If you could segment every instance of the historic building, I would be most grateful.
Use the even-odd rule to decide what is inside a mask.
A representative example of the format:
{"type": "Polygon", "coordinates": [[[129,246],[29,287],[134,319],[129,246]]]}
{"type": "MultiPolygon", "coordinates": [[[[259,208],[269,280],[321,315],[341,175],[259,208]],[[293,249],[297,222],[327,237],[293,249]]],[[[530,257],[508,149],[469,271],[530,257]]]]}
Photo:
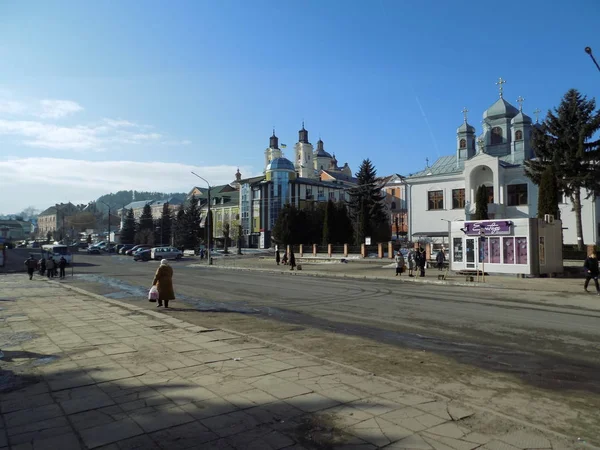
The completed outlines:
{"type": "MultiPolygon", "coordinates": [[[[475,128],[468,123],[467,109],[463,109],[464,121],[457,130],[455,154],[441,157],[431,166],[406,178],[408,185],[409,237],[414,240],[428,238],[439,242],[448,238],[449,221],[473,220],[475,210],[475,195],[480,185],[486,186],[489,200],[488,213],[490,219],[509,219],[537,217],[538,187],[524,174],[524,162],[534,157],[531,138],[534,127],[539,126],[538,122],[534,123],[523,111],[523,97],[518,98],[519,109],[513,106],[503,98],[503,79],[498,82],[500,98],[483,113],[483,131],[477,138],[475,128]]],[[[599,200],[590,200],[583,201],[582,219],[584,226],[584,243],[598,243],[598,224],[600,220],[599,200]]],[[[565,199],[560,207],[565,244],[576,244],[575,216],[569,201],[565,199]]]]}
{"type": "Polygon", "coordinates": [[[379,179],[381,186],[384,202],[390,223],[391,236],[392,240],[399,240],[403,239],[407,236],[408,228],[408,212],[407,187],[406,178],[398,174],[394,174],[379,179]]]}
{"type": "Polygon", "coordinates": [[[357,183],[347,163],[340,169],[334,156],[325,151],[323,141],[318,139],[316,151],[309,140],[308,133],[303,124],[299,134],[299,138],[294,147],[294,163],[285,157],[279,144],[279,140],[275,133],[270,137],[269,146],[265,151],[265,170],[262,176],[239,180],[239,207],[244,245],[252,247],[267,248],[271,246],[271,231],[284,204],[291,204],[299,208],[308,208],[318,202],[348,200],[347,189],[357,183]]]}
{"type": "Polygon", "coordinates": [[[50,232],[52,233],[65,227],[66,218],[78,212],[78,208],[70,202],[65,204],[57,204],[48,208],[38,215],[38,235],[44,237],[50,232]]]}

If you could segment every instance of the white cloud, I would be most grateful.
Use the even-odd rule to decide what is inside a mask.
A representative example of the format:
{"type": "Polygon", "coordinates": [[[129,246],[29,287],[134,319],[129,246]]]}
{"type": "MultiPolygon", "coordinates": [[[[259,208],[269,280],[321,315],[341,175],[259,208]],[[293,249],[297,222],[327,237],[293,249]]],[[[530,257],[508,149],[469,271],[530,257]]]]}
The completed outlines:
{"type": "MultiPolygon", "coordinates": [[[[13,192],[14,195],[0,195],[0,213],[15,213],[31,205],[41,210],[58,202],[86,203],[104,194],[121,190],[128,190],[170,192],[189,192],[193,186],[201,184],[200,180],[189,172],[194,171],[215,185],[230,183],[235,177],[237,166],[227,165],[199,167],[185,164],[157,162],[111,161],[96,162],[73,159],[45,158],[15,158],[0,162],[0,192],[13,192]]],[[[243,177],[249,177],[257,174],[249,167],[240,167],[243,177]]]]}
{"type": "Polygon", "coordinates": [[[40,102],[41,110],[38,114],[40,118],[58,119],[75,113],[84,110],[78,103],[68,100],[41,100],[40,102]]]}
{"type": "Polygon", "coordinates": [[[27,106],[23,103],[17,101],[0,99],[0,113],[5,114],[13,115],[17,115],[24,114],[27,110],[27,106]]]}

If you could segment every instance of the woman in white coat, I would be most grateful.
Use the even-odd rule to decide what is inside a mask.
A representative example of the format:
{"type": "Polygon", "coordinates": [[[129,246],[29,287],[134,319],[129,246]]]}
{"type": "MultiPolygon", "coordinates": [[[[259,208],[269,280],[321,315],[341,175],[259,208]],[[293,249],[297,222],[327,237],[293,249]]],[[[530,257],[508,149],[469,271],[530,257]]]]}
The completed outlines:
{"type": "Polygon", "coordinates": [[[396,276],[401,275],[403,267],[404,267],[405,263],[404,257],[403,256],[399,249],[395,257],[396,276]]]}

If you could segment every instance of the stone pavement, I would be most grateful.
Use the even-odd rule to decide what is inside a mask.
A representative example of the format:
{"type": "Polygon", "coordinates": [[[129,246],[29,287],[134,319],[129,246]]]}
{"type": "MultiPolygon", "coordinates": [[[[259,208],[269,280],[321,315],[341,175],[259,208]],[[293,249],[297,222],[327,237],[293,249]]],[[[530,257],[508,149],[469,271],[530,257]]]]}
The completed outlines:
{"type": "Polygon", "coordinates": [[[168,310],[149,310],[64,287],[41,279],[31,282],[23,275],[0,276],[0,347],[5,355],[0,361],[0,449],[27,450],[116,449],[330,449],[370,449],[469,450],[477,448],[492,450],[582,448],[584,444],[431,394],[273,345],[221,330],[208,329],[169,317],[168,310]]]}

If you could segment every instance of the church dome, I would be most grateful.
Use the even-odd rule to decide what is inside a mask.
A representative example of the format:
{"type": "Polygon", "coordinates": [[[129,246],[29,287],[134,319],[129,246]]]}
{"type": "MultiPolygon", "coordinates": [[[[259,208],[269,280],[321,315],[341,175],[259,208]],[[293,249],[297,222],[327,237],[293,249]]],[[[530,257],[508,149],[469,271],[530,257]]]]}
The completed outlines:
{"type": "Polygon", "coordinates": [[[325,157],[330,158],[333,156],[324,150],[324,144],[323,142],[320,138],[317,144],[317,148],[314,154],[317,157],[325,157]]]}
{"type": "Polygon", "coordinates": [[[530,124],[532,123],[532,119],[521,111],[511,120],[511,124],[518,124],[522,123],[526,124],[530,124]]]}
{"type": "Polygon", "coordinates": [[[475,128],[466,122],[463,122],[463,123],[457,130],[458,133],[462,132],[471,133],[475,133],[475,128]]]}
{"type": "Polygon", "coordinates": [[[266,171],[282,170],[287,171],[295,171],[294,165],[291,161],[286,158],[280,157],[282,158],[276,158],[271,161],[267,166],[266,171]]]}
{"type": "Polygon", "coordinates": [[[485,119],[512,118],[514,117],[520,112],[514,106],[507,102],[502,98],[500,98],[491,106],[484,112],[483,117],[485,119]]]}

